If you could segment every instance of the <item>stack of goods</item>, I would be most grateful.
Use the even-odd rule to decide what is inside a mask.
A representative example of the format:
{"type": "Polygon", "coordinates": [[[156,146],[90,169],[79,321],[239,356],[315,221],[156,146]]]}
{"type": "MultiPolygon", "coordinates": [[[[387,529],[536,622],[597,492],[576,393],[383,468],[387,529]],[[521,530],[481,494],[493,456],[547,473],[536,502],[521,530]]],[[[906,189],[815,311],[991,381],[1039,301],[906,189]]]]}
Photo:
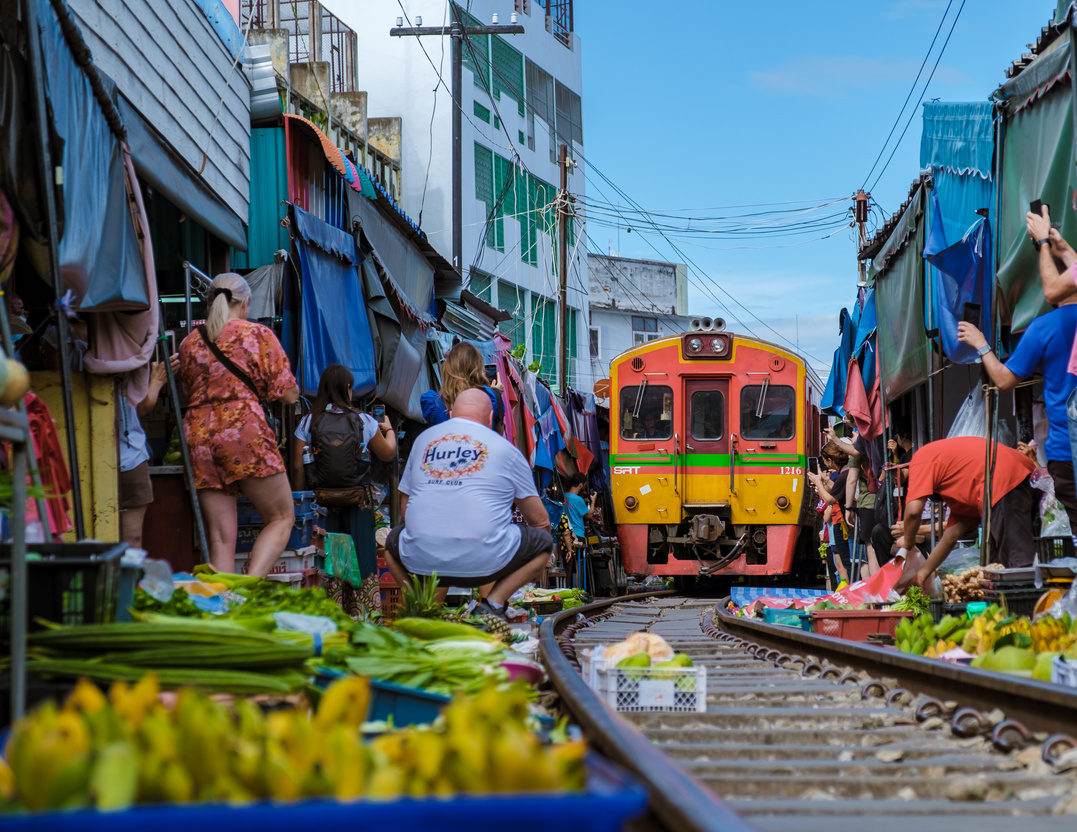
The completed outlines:
{"type": "Polygon", "coordinates": [[[981,569],[977,566],[965,570],[959,573],[945,574],[942,579],[946,600],[952,603],[976,602],[984,600],[981,569]]]}
{"type": "Polygon", "coordinates": [[[487,687],[472,697],[459,697],[448,706],[438,727],[388,732],[366,743],[361,734],[370,701],[368,681],[355,677],[335,682],[323,695],[315,713],[293,707],[264,713],[256,704],[242,698],[227,706],[189,688],[180,691],[170,708],[162,704],[155,677],[149,676],[133,687],[118,681],[107,696],[90,682],[82,681],[60,708],[50,701],[14,726],[7,748],[7,762],[0,761],[0,806],[17,811],[69,810],[87,807],[115,811],[137,804],[186,804],[211,801],[244,804],[259,800],[288,801],[313,797],[377,800],[477,792],[577,791],[586,787],[585,744],[581,741],[545,745],[527,728],[528,704],[525,690],[487,687]]]}
{"type": "Polygon", "coordinates": [[[1001,566],[991,565],[981,569],[982,578],[980,584],[982,591],[982,600],[987,603],[1005,606],[1010,612],[1022,615],[1032,615],[1044,589],[1035,587],[1035,570],[1033,566],[1018,568],[1005,568],[1001,566]]]}

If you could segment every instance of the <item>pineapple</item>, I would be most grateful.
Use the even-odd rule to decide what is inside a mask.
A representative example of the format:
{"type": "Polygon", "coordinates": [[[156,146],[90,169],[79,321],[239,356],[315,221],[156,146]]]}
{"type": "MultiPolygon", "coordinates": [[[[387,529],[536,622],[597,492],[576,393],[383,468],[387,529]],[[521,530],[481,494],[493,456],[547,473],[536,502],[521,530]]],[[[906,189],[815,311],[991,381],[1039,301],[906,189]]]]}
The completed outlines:
{"type": "Polygon", "coordinates": [[[441,616],[442,606],[436,599],[436,593],[438,585],[437,575],[434,573],[429,576],[412,576],[410,582],[401,587],[401,600],[402,604],[401,617],[437,618],[441,616]]]}

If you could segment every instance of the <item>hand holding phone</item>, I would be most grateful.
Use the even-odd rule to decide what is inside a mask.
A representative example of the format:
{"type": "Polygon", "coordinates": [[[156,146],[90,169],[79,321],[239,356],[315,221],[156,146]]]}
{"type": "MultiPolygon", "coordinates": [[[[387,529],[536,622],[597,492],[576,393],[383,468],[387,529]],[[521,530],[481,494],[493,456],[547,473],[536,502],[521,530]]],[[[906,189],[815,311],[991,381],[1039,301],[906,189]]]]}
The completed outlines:
{"type": "Polygon", "coordinates": [[[385,408],[384,404],[377,404],[373,406],[372,411],[373,416],[380,422],[385,416],[385,408]]]}

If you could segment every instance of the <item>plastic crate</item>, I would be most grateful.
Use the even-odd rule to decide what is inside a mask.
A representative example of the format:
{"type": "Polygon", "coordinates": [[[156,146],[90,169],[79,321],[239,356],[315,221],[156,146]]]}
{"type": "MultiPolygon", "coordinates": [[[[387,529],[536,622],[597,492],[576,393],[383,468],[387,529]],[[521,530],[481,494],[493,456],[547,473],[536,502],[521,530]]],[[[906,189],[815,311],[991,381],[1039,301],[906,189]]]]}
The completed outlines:
{"type": "Polygon", "coordinates": [[[795,627],[807,630],[810,629],[810,616],[801,610],[796,609],[763,608],[763,619],[768,623],[795,627]]]}
{"type": "MultiPolygon", "coordinates": [[[[297,516],[293,529],[285,548],[296,550],[308,548],[311,544],[314,522],[316,516],[313,512],[301,517],[297,516]]],[[[236,552],[251,552],[255,541],[263,529],[263,525],[240,525],[237,533],[236,552]]]]}
{"type": "Polygon", "coordinates": [[[517,602],[513,605],[532,611],[539,616],[547,616],[562,611],[564,602],[563,600],[543,600],[541,601],[527,601],[517,602]]]}
{"type": "Polygon", "coordinates": [[[1014,588],[992,589],[984,589],[984,600],[988,605],[993,604],[1004,605],[1010,614],[1022,616],[1032,616],[1039,601],[1045,590],[1032,587],[1016,587],[1014,588]]]}
{"type": "Polygon", "coordinates": [[[903,618],[913,618],[912,611],[874,610],[821,610],[811,612],[814,633],[852,641],[866,641],[869,635],[879,633],[894,635],[899,621],[903,618]]]}
{"type": "Polygon", "coordinates": [[[390,829],[394,832],[469,832],[489,826],[492,819],[509,817],[514,832],[548,832],[553,817],[559,832],[620,832],[628,820],[642,813],[647,804],[647,792],[619,767],[592,753],[587,757],[587,787],[579,792],[543,792],[512,794],[466,795],[434,799],[405,799],[384,802],[362,801],[345,803],[327,799],[315,799],[284,803],[267,801],[245,806],[217,804],[145,806],[117,812],[81,810],[20,815],[9,814],[3,817],[4,832],[144,832],[189,832],[193,829],[218,830],[256,829],[260,832],[290,832],[303,828],[320,829],[343,828],[390,829]]]}
{"type": "Polygon", "coordinates": [[[1057,656],[1052,663],[1052,683],[1064,686],[1077,688],[1077,661],[1069,660],[1061,656],[1057,656]]]}
{"type": "Polygon", "coordinates": [[[1065,557],[1073,557],[1077,556],[1072,537],[1066,536],[1064,537],[1037,537],[1037,543],[1039,558],[1041,563],[1065,557]]]}
{"type": "MultiPolygon", "coordinates": [[[[26,551],[42,558],[27,561],[28,588],[27,595],[28,626],[30,630],[40,629],[33,621],[38,618],[65,625],[112,622],[116,620],[121,580],[121,557],[128,547],[126,543],[117,544],[84,542],[28,544],[26,551]]],[[[0,586],[6,590],[0,595],[0,637],[5,638],[10,634],[10,544],[0,544],[0,586]]]]}
{"type": "MultiPolygon", "coordinates": [[[[240,496],[237,501],[237,521],[239,525],[263,525],[262,517],[247,498],[240,496]]],[[[296,517],[305,516],[314,512],[314,491],[299,491],[292,493],[296,517]]]]}
{"type": "Polygon", "coordinates": [[[700,667],[678,668],[627,668],[607,667],[603,657],[605,647],[598,647],[593,653],[589,667],[589,684],[612,709],[623,712],[706,712],[706,670],[700,667]]]}
{"type": "Polygon", "coordinates": [[[393,621],[399,616],[402,605],[402,599],[401,590],[390,576],[388,579],[384,579],[379,580],[379,588],[381,603],[381,610],[383,618],[387,621],[393,621]]]}
{"type": "MultiPolygon", "coordinates": [[[[282,555],[275,564],[270,574],[279,574],[299,572],[304,572],[310,569],[324,569],[325,555],[312,546],[299,549],[286,549],[282,555]]],[[[247,574],[250,567],[250,556],[248,552],[235,554],[235,571],[241,574],[247,574]]]]}
{"type": "MultiPolygon", "coordinates": [[[[405,686],[381,680],[370,680],[371,698],[366,721],[391,721],[394,726],[398,728],[416,724],[428,724],[436,720],[445,706],[451,701],[451,697],[429,692],[419,688],[405,686]]],[[[329,668],[321,668],[315,678],[315,686],[324,689],[338,679],[350,675],[345,672],[329,668]]]]}
{"type": "Polygon", "coordinates": [[[126,566],[121,564],[120,575],[120,582],[117,606],[117,621],[133,621],[130,610],[134,603],[135,592],[143,571],[141,567],[126,566]]]}

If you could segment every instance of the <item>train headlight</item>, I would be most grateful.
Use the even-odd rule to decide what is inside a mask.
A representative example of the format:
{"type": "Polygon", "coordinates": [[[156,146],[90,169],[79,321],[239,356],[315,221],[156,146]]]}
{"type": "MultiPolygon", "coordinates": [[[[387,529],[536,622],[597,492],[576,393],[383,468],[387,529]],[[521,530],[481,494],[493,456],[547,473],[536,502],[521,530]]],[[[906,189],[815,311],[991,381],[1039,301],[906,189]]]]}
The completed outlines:
{"type": "Polygon", "coordinates": [[[720,338],[716,338],[711,341],[711,349],[713,353],[718,354],[722,354],[725,350],[725,341],[720,338]]]}
{"type": "Polygon", "coordinates": [[[785,495],[776,497],[776,504],[779,509],[786,509],[789,505],[789,500],[785,495]]]}
{"type": "Polygon", "coordinates": [[[637,505],[637,501],[635,497],[630,495],[625,498],[624,503],[627,509],[634,509],[637,505]]]}
{"type": "Polygon", "coordinates": [[[701,339],[697,338],[691,338],[688,342],[688,350],[694,353],[699,353],[702,349],[703,345],[701,339]]]}

